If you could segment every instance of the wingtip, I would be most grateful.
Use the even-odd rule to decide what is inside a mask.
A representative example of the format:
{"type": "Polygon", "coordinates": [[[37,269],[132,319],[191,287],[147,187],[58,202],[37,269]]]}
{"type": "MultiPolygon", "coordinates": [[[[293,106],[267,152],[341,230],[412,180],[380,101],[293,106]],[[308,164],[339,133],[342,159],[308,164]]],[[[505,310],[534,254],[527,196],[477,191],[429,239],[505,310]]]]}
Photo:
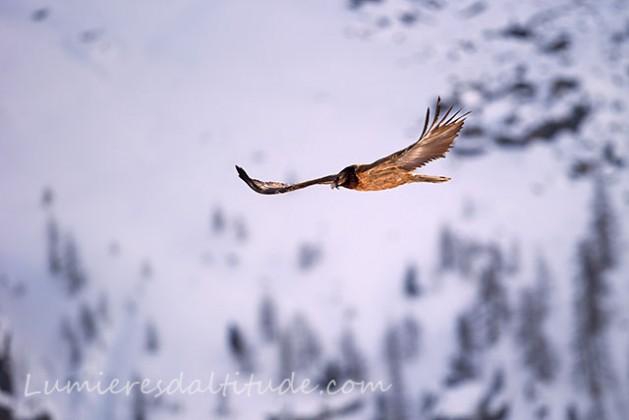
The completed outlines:
{"type": "Polygon", "coordinates": [[[235,165],[235,167],[240,178],[244,180],[246,180],[249,178],[247,174],[243,168],[237,165],[235,165]]]}

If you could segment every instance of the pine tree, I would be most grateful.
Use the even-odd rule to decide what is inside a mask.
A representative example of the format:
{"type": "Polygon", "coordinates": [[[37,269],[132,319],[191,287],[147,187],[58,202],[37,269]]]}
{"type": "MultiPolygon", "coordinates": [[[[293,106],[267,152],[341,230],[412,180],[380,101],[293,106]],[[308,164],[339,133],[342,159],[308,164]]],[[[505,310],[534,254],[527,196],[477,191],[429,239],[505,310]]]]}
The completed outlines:
{"type": "Polygon", "coordinates": [[[278,331],[277,309],[275,303],[270,296],[264,296],[260,302],[259,311],[259,323],[262,339],[267,342],[271,342],[277,339],[278,331]]]}
{"type": "Polygon", "coordinates": [[[480,374],[479,357],[480,348],[479,341],[474,324],[474,313],[471,311],[462,313],[457,319],[456,324],[456,334],[457,350],[450,363],[450,372],[445,381],[446,386],[455,386],[461,383],[475,378],[480,374]]]}
{"type": "Polygon", "coordinates": [[[11,407],[0,404],[0,419],[3,420],[11,420],[14,418],[13,415],[13,410],[11,407]]]}
{"type": "Polygon", "coordinates": [[[225,393],[225,395],[221,392],[218,396],[218,400],[217,405],[214,411],[215,411],[216,416],[220,417],[224,417],[226,418],[230,417],[231,410],[230,401],[230,393],[225,393]]]}
{"type": "Polygon", "coordinates": [[[296,372],[296,355],[290,330],[286,329],[279,333],[279,364],[278,381],[280,382],[285,379],[290,378],[292,374],[296,372]]]}
{"type": "Polygon", "coordinates": [[[340,340],[340,350],[345,379],[346,378],[355,381],[360,381],[365,380],[367,375],[366,370],[366,361],[356,342],[355,336],[351,330],[347,329],[343,333],[340,340]]]}
{"type": "Polygon", "coordinates": [[[210,221],[210,225],[211,231],[215,234],[222,234],[225,229],[226,223],[224,214],[222,208],[216,207],[213,211],[211,215],[210,221]]]}
{"type": "Polygon", "coordinates": [[[83,337],[86,342],[91,342],[97,337],[98,333],[98,325],[94,314],[90,307],[85,304],[82,304],[79,310],[80,325],[83,337]]]}
{"type": "Polygon", "coordinates": [[[65,241],[64,246],[62,264],[63,276],[66,282],[67,291],[70,295],[74,295],[81,291],[87,283],[87,277],[84,271],[78,249],[76,243],[72,237],[68,236],[65,241]]]}
{"type": "Polygon", "coordinates": [[[434,416],[434,411],[437,405],[439,399],[437,395],[430,391],[424,391],[420,398],[420,407],[421,419],[432,419],[434,416]]]}
{"type": "Polygon", "coordinates": [[[390,325],[385,332],[384,347],[385,364],[387,368],[391,388],[386,395],[386,416],[387,420],[403,420],[408,419],[407,400],[405,389],[405,383],[403,373],[403,361],[404,357],[403,350],[403,340],[399,328],[395,325],[390,325]]]}
{"type": "Polygon", "coordinates": [[[227,333],[227,339],[229,351],[237,361],[242,372],[248,373],[253,371],[252,356],[251,351],[242,331],[237,324],[232,324],[228,326],[227,333]]]}
{"type": "Polygon", "coordinates": [[[439,267],[443,270],[450,270],[455,268],[457,264],[457,239],[448,225],[441,228],[439,240],[439,267]]]}
{"type": "Polygon", "coordinates": [[[478,307],[478,314],[481,318],[484,335],[484,341],[486,345],[490,346],[496,343],[510,320],[510,312],[506,290],[502,283],[503,279],[501,274],[502,264],[502,255],[497,247],[490,247],[490,261],[480,274],[480,285],[478,307]]]}
{"type": "Polygon", "coordinates": [[[613,268],[616,264],[617,258],[615,235],[618,223],[617,223],[603,178],[599,176],[594,183],[593,217],[592,226],[592,239],[595,245],[595,249],[598,254],[597,258],[601,268],[605,270],[613,268]]]}
{"type": "Polygon", "coordinates": [[[534,287],[523,290],[521,294],[519,312],[520,316],[517,331],[517,336],[524,364],[529,370],[535,379],[542,382],[549,382],[553,380],[557,372],[559,359],[556,353],[544,332],[544,325],[549,313],[549,304],[550,294],[548,269],[544,261],[540,259],[538,263],[537,276],[537,281],[534,287]]]}
{"type": "Polygon", "coordinates": [[[321,248],[317,244],[311,243],[304,243],[299,246],[298,250],[297,261],[297,266],[303,271],[307,271],[311,269],[317,265],[321,261],[322,257],[322,252],[321,248]]]}
{"type": "Polygon", "coordinates": [[[462,277],[467,278],[471,277],[474,273],[474,269],[477,263],[482,257],[488,253],[487,247],[477,241],[471,240],[464,240],[457,237],[456,268],[462,277]]]}
{"type": "Polygon", "coordinates": [[[405,317],[401,323],[399,329],[402,342],[402,354],[405,360],[411,360],[416,358],[419,356],[421,344],[421,327],[418,321],[414,317],[410,316],[405,317]]]}
{"type": "Polygon", "coordinates": [[[319,338],[307,320],[303,315],[297,314],[287,328],[282,331],[279,336],[279,375],[281,380],[288,378],[293,374],[315,375],[321,364],[322,353],[322,349],[319,338]]]}
{"type": "Polygon", "coordinates": [[[413,265],[409,265],[406,270],[404,277],[404,294],[410,298],[417,297],[421,295],[421,288],[419,282],[419,276],[417,268],[413,265]]]}
{"type": "Polygon", "coordinates": [[[5,394],[12,395],[14,394],[14,384],[12,366],[12,361],[10,349],[11,336],[8,335],[2,339],[2,348],[0,351],[0,391],[5,394]]]}
{"type": "Polygon", "coordinates": [[[54,192],[51,187],[46,187],[42,190],[41,201],[42,207],[45,209],[49,209],[54,203],[54,192]]]}
{"type": "Polygon", "coordinates": [[[144,346],[147,353],[151,354],[155,354],[159,351],[160,345],[159,335],[155,323],[151,321],[147,321],[145,329],[145,341],[144,346]]]}
{"type": "Polygon", "coordinates": [[[61,326],[61,337],[66,343],[68,349],[69,357],[69,362],[72,367],[78,367],[81,363],[83,359],[83,356],[81,348],[80,340],[78,336],[70,322],[66,319],[63,319],[61,326]]]}
{"type": "Polygon", "coordinates": [[[575,404],[571,403],[566,409],[566,420],[580,420],[578,409],[575,404]]]}
{"type": "Polygon", "coordinates": [[[504,373],[501,368],[494,372],[494,373],[489,387],[479,404],[476,415],[473,417],[474,419],[491,420],[505,420],[509,418],[511,408],[508,402],[501,401],[500,394],[504,391],[505,383],[504,373]]]}
{"type": "MultiPolygon", "coordinates": [[[[140,387],[134,387],[132,394],[132,420],[147,420],[147,404],[146,397],[142,392],[140,387]]],[[[140,378],[134,377],[133,381],[137,382],[141,382],[140,378]]]]}
{"type": "Polygon", "coordinates": [[[323,389],[328,389],[332,391],[336,391],[343,383],[347,379],[344,374],[343,369],[339,361],[333,360],[325,363],[323,368],[323,372],[319,380],[319,386],[323,389]]]}
{"type": "Polygon", "coordinates": [[[605,418],[626,404],[617,402],[623,400],[618,394],[617,378],[609,348],[608,332],[611,320],[608,299],[611,292],[607,277],[610,270],[617,265],[617,246],[614,235],[617,223],[602,177],[595,179],[592,208],[592,218],[589,235],[578,243],[577,252],[579,268],[576,276],[575,289],[575,337],[574,341],[576,357],[574,371],[580,385],[590,397],[590,406],[585,419],[605,418]]]}
{"type": "Polygon", "coordinates": [[[387,408],[388,402],[387,395],[378,393],[374,395],[374,413],[373,420],[388,420],[387,413],[387,408]]]}
{"type": "Polygon", "coordinates": [[[62,258],[60,248],[60,238],[58,225],[55,219],[51,217],[47,222],[46,233],[47,254],[48,266],[49,272],[54,276],[59,275],[62,271],[62,258]]]}
{"type": "Polygon", "coordinates": [[[604,400],[607,388],[613,384],[614,373],[610,365],[610,357],[605,335],[609,321],[609,316],[606,306],[606,300],[608,289],[604,276],[604,266],[598,257],[600,255],[591,241],[585,240],[580,243],[578,252],[581,268],[577,278],[575,302],[576,326],[575,342],[576,358],[575,373],[579,381],[591,398],[592,404],[589,418],[605,418],[605,405],[604,400]]]}
{"type": "Polygon", "coordinates": [[[306,371],[316,364],[320,359],[322,355],[322,349],[319,338],[310,324],[303,315],[297,315],[294,319],[291,327],[291,334],[295,351],[295,355],[296,369],[300,371],[306,371]]]}

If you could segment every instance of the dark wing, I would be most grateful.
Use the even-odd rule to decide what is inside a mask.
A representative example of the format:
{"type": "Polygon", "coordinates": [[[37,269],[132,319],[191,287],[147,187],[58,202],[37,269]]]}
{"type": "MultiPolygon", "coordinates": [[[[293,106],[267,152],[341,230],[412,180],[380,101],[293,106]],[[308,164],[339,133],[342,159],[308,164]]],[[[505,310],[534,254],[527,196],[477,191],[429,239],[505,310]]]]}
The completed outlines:
{"type": "Polygon", "coordinates": [[[430,109],[427,110],[425,122],[423,130],[418,140],[414,143],[406,148],[376,161],[368,165],[363,165],[363,170],[370,170],[382,165],[389,167],[395,167],[410,171],[414,170],[433,160],[443,157],[450,148],[463,125],[468,112],[460,116],[461,109],[450,116],[452,110],[452,106],[441,119],[440,116],[440,98],[438,98],[434,117],[430,125],[430,109]]]}
{"type": "Polygon", "coordinates": [[[240,178],[252,189],[258,193],[270,195],[275,194],[279,194],[293,191],[317,184],[331,184],[337,175],[331,175],[324,177],[295,184],[290,184],[272,181],[268,182],[258,180],[250,178],[243,168],[236,166],[236,169],[240,178]]]}

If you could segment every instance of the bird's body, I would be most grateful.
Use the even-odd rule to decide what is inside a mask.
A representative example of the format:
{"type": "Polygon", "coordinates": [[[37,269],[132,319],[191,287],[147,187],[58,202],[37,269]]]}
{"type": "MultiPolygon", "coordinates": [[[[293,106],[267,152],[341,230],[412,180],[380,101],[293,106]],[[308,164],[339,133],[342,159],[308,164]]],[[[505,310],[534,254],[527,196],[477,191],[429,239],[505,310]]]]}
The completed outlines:
{"type": "Polygon", "coordinates": [[[445,182],[451,178],[436,176],[431,176],[418,174],[396,167],[386,167],[382,168],[378,166],[370,168],[370,165],[354,165],[344,169],[353,174],[348,177],[352,180],[355,176],[355,182],[349,182],[341,186],[359,191],[377,191],[394,188],[412,182],[445,182]]]}
{"type": "Polygon", "coordinates": [[[439,120],[440,102],[438,98],[434,120],[429,125],[430,113],[428,109],[423,131],[418,140],[406,148],[369,164],[357,164],[346,167],[337,174],[295,184],[289,184],[278,182],[261,181],[250,178],[246,172],[240,167],[236,166],[240,178],[255,191],[262,194],[280,194],[319,184],[327,184],[335,188],[342,187],[359,191],[380,191],[415,182],[427,182],[436,183],[448,181],[449,177],[433,176],[414,173],[414,170],[435,159],[443,157],[450,148],[464,123],[466,114],[458,116],[460,110],[448,118],[452,108],[439,120]]]}

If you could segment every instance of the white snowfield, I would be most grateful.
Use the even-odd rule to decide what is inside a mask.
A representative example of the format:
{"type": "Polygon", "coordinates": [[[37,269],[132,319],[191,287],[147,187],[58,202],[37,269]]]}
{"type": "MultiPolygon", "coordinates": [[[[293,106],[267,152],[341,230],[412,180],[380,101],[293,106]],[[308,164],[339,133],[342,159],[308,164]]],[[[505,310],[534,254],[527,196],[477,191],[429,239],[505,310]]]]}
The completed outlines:
{"type": "Polygon", "coordinates": [[[566,419],[569,412],[605,414],[605,418],[622,419],[629,402],[628,176],[621,159],[627,161],[629,61],[628,5],[613,0],[565,8],[526,2],[294,1],[201,0],[112,2],[1,0],[0,5],[0,356],[9,354],[13,393],[0,386],[0,407],[9,407],[19,419],[46,412],[54,419],[296,418],[393,419],[471,418],[508,407],[508,418],[566,419]],[[367,163],[410,144],[420,132],[426,108],[433,107],[438,95],[471,111],[465,128],[484,125],[481,137],[463,134],[447,157],[420,168],[422,173],[451,177],[453,181],[438,185],[417,184],[372,194],[316,187],[281,196],[255,195],[238,177],[233,165],[242,165],[253,178],[294,182],[334,173],[351,163],[367,163]],[[613,216],[614,265],[602,274],[607,292],[600,310],[606,320],[594,340],[606,349],[613,379],[602,385],[601,412],[578,377],[579,315],[579,304],[583,259],[578,244],[593,234],[595,179],[602,180],[613,216]],[[548,314],[540,317],[541,333],[552,347],[552,380],[540,381],[524,363],[519,335],[522,291],[536,287],[541,259],[548,266],[548,314]],[[225,392],[193,392],[228,377],[240,385],[250,380],[278,383],[295,367],[297,384],[304,380],[321,385],[335,366],[340,381],[353,362],[362,361],[363,380],[394,387],[386,391],[316,392],[225,392]],[[500,324],[495,341],[489,326],[471,328],[485,341],[468,348],[474,374],[447,382],[462,341],[458,321],[468,314],[500,324]],[[524,147],[500,147],[495,140],[501,135],[516,137],[549,118],[560,120],[581,102],[590,106],[577,131],[563,126],[551,139],[538,130],[524,147]],[[63,386],[68,380],[102,385],[102,389],[45,392],[46,383],[63,386]],[[443,237],[446,227],[452,233],[458,254],[452,266],[444,267],[443,237]],[[495,262],[501,294],[483,289],[483,278],[495,262]],[[532,27],[535,35],[500,35],[500,31],[519,21],[532,27]],[[404,293],[408,267],[417,267],[417,296],[404,293]],[[115,379],[139,383],[127,393],[106,387],[115,379]],[[578,87],[558,93],[558,77],[578,79],[578,87]],[[570,175],[577,162],[598,162],[583,176],[570,175]],[[261,301],[271,300],[267,323],[261,326],[261,301]],[[60,262],[56,275],[50,270],[51,242],[60,262]],[[480,155],[468,158],[456,149],[482,147],[480,155]],[[177,383],[156,398],[155,383],[177,383]],[[561,33],[569,37],[568,47],[559,44],[561,33]]]}

